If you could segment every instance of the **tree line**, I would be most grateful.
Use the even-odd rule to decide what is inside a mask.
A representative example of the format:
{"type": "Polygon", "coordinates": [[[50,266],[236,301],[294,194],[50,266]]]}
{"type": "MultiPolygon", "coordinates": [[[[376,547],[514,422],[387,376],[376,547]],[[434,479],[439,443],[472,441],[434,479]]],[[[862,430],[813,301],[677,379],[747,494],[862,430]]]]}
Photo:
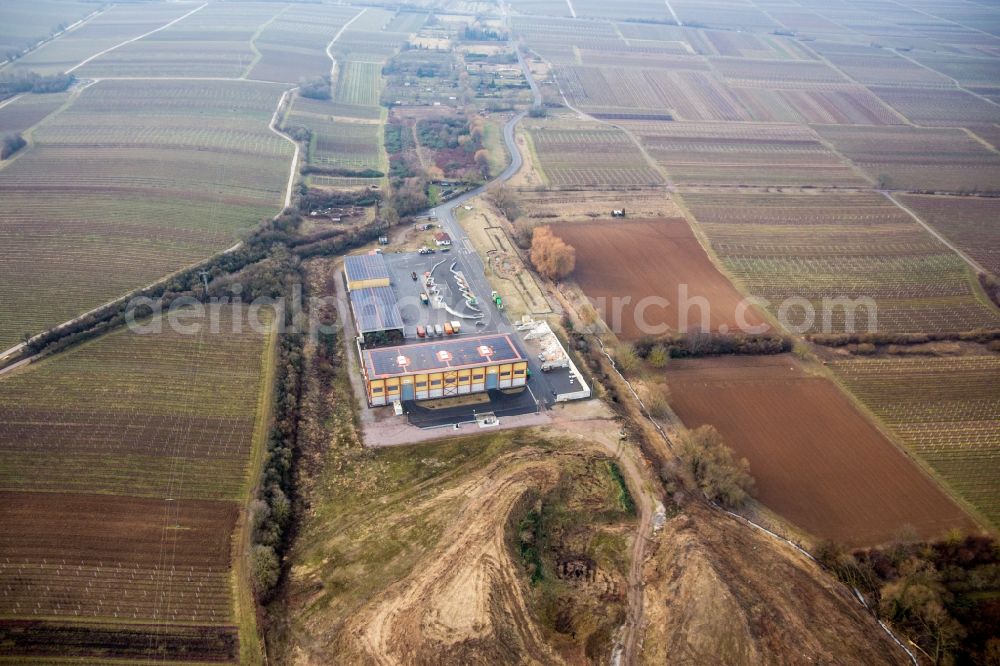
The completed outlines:
{"type": "Polygon", "coordinates": [[[65,91],[77,80],[73,74],[60,73],[49,75],[42,75],[32,71],[19,71],[15,72],[0,74],[0,100],[17,94],[29,92],[39,94],[61,92],[65,91]]]}
{"type": "Polygon", "coordinates": [[[819,561],[850,587],[859,590],[871,601],[875,613],[910,638],[934,664],[1000,664],[1000,638],[996,631],[1000,621],[1000,553],[1000,544],[991,536],[966,536],[954,531],[941,541],[927,542],[906,534],[887,546],[852,551],[832,542],[821,542],[814,554],[819,561]]]}

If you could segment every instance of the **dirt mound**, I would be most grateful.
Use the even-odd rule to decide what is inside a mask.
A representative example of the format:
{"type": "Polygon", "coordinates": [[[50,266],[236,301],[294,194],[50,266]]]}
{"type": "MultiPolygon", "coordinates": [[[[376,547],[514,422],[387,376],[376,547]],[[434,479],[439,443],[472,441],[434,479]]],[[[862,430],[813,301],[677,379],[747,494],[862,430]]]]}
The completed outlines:
{"type": "MultiPolygon", "coordinates": [[[[336,652],[346,663],[395,664],[431,664],[562,663],[540,635],[526,604],[526,585],[522,565],[514,561],[506,541],[507,520],[524,498],[555,483],[559,477],[557,460],[534,448],[502,456],[466,482],[448,489],[430,500],[431,505],[459,499],[461,507],[432,550],[415,565],[407,576],[387,587],[354,613],[340,634],[336,652]]],[[[433,506],[413,507],[412,516],[416,518],[433,506]]]]}
{"type": "Polygon", "coordinates": [[[704,507],[692,506],[667,522],[658,540],[655,555],[646,563],[645,628],[642,664],[704,664],[908,664],[908,658],[848,592],[811,561],[761,533],[704,507]]]}

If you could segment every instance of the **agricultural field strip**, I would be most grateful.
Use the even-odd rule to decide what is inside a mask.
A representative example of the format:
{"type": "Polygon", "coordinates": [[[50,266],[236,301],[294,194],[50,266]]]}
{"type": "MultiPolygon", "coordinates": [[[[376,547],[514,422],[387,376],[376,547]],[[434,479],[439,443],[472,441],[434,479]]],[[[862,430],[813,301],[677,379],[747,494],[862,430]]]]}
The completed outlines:
{"type": "Polygon", "coordinates": [[[648,185],[663,184],[663,179],[658,170],[649,165],[635,166],[646,159],[642,152],[627,133],[619,129],[608,126],[607,129],[584,129],[570,130],[534,127],[527,130],[542,171],[554,186],[619,185],[648,185]]]}
{"type": "Polygon", "coordinates": [[[44,74],[63,72],[100,50],[112,47],[127,39],[162,26],[166,22],[178,17],[185,8],[168,5],[150,5],[121,4],[111,5],[103,12],[71,31],[64,32],[56,39],[49,40],[13,63],[6,65],[7,69],[17,71],[34,71],[44,74]]]}
{"type": "MultiPolygon", "coordinates": [[[[941,22],[950,23],[970,31],[976,32],[989,37],[995,40],[998,36],[993,34],[948,18],[925,11],[916,6],[906,5],[900,5],[905,7],[908,10],[914,11],[941,22]]],[[[901,4],[893,0],[891,0],[896,4],[901,4]]]]}
{"type": "Polygon", "coordinates": [[[87,58],[65,71],[71,73],[95,59],[128,44],[132,43],[156,33],[169,28],[180,21],[204,9],[209,3],[206,2],[193,10],[154,30],[130,39],[124,41],[87,58]]]}
{"type": "MultiPolygon", "coordinates": [[[[58,38],[67,33],[79,28],[108,10],[111,5],[100,8],[81,18],[50,36],[42,38],[38,41],[27,48],[20,51],[19,57],[23,57],[29,54],[53,40],[58,38]]],[[[13,61],[8,59],[0,62],[0,70],[13,61]]],[[[32,37],[41,37],[41,35],[37,35],[32,37]]],[[[6,48],[2,49],[6,52],[6,48]]]]}
{"type": "Polygon", "coordinates": [[[984,191],[993,193],[1000,185],[1000,158],[996,150],[959,128],[920,127],[914,126],[855,126],[811,125],[817,134],[837,153],[853,163],[870,176],[872,181],[885,180],[879,184],[880,189],[897,191],[966,192],[984,191]]]}
{"type": "Polygon", "coordinates": [[[1000,387],[996,380],[1000,373],[1000,356],[977,356],[867,359],[856,358],[830,363],[835,374],[857,398],[877,415],[906,447],[924,461],[956,491],[995,524],[1000,523],[1000,494],[995,482],[1000,470],[1000,387]]]}
{"type": "Polygon", "coordinates": [[[622,120],[616,124],[638,138],[647,151],[671,174],[673,182],[687,184],[729,183],[737,185],[759,183],[844,186],[855,187],[867,185],[867,181],[855,174],[850,163],[824,145],[810,128],[799,125],[712,123],[678,123],[622,120]]]}
{"type": "MultiPolygon", "coordinates": [[[[252,332],[211,336],[211,345],[205,345],[204,332],[197,340],[175,334],[143,336],[122,330],[80,346],[0,382],[0,413],[5,413],[0,439],[2,469],[17,465],[16,449],[37,452],[39,446],[61,451],[60,459],[81,458],[82,443],[47,431],[54,423],[78,432],[82,425],[73,422],[74,405],[111,421],[98,434],[114,453],[117,444],[142,445],[159,457],[167,453],[160,486],[151,496],[178,500],[167,506],[140,499],[152,512],[133,515],[131,519],[148,520],[147,529],[162,533],[160,555],[127,561],[140,553],[115,553],[114,541],[103,546],[110,561],[95,562],[88,554],[74,558],[72,547],[64,544],[62,561],[50,552],[17,546],[35,532],[18,533],[3,549],[6,560],[0,571],[0,581],[6,585],[7,608],[16,616],[110,617],[113,607],[117,621],[174,621],[214,624],[231,622],[232,607],[228,565],[210,564],[208,554],[190,559],[198,550],[197,544],[187,544],[191,567],[177,567],[172,554],[164,555],[182,534],[168,529],[171,523],[185,524],[178,513],[196,505],[181,500],[199,496],[198,488],[189,488],[205,460],[189,448],[200,434],[211,447],[224,441],[223,432],[199,430],[207,416],[241,414],[241,432],[228,435],[244,440],[226,455],[239,462],[237,482],[227,500],[240,500],[245,491],[251,438],[255,428],[266,337],[252,332]],[[147,427],[150,414],[160,414],[171,422],[170,431],[153,438],[144,437],[129,426],[147,427]],[[99,581],[99,594],[90,586],[99,581]]],[[[101,472],[107,468],[122,476],[127,487],[131,482],[128,468],[115,470],[114,455],[96,465],[86,465],[75,473],[96,483],[77,492],[102,492],[101,472]]],[[[230,331],[233,312],[223,309],[220,331],[230,331]]],[[[37,469],[35,479],[46,483],[49,471],[58,471],[58,463],[47,469],[37,469]]],[[[66,489],[42,495],[48,501],[59,501],[66,489]]],[[[130,495],[141,489],[133,486],[115,495],[130,495]]],[[[213,513],[221,503],[202,505],[213,513]]],[[[222,548],[222,563],[228,560],[228,547],[222,548]]],[[[227,545],[228,534],[214,537],[227,545]]],[[[8,489],[5,477],[0,487],[8,489]]]]}
{"type": "MultiPolygon", "coordinates": [[[[115,198],[124,200],[122,190],[155,195],[138,201],[131,221],[116,211],[110,217],[103,213],[88,224],[117,221],[123,230],[143,221],[142,210],[154,209],[149,221],[163,215],[167,197],[178,191],[211,203],[203,219],[222,222],[233,234],[207,242],[222,249],[232,243],[236,230],[265,217],[263,212],[253,212],[248,206],[272,206],[282,188],[273,179],[283,155],[279,141],[263,130],[267,111],[262,107],[267,91],[281,89],[279,84],[259,84],[240,81],[228,82],[228,91],[216,87],[209,97],[197,91],[205,86],[196,82],[156,82],[161,89],[135,99],[135,88],[125,82],[106,81],[86,89],[76,105],[37,128],[34,148],[2,169],[5,203],[16,205],[13,195],[18,188],[36,188],[41,173],[55,180],[57,193],[70,183],[112,196],[108,187],[119,191],[115,198]],[[180,127],[173,137],[174,148],[155,145],[159,132],[148,128],[149,117],[139,118],[121,115],[123,101],[143,106],[151,103],[166,127],[180,127]],[[170,109],[189,109],[186,99],[193,93],[192,107],[212,111],[197,118],[199,126],[183,127],[185,116],[170,109]],[[219,202],[227,197],[244,218],[237,226],[220,213],[219,202]],[[221,176],[230,180],[231,193],[222,196],[211,189],[221,176]],[[115,117],[111,121],[89,111],[98,111],[110,105],[115,117]],[[93,166],[82,174],[75,165],[84,158],[93,166]],[[130,153],[133,165],[122,163],[122,149],[130,153]],[[90,132],[98,136],[97,143],[108,140],[110,145],[98,149],[90,132]],[[46,145],[46,132],[51,130],[55,143],[46,145]],[[117,127],[119,143],[108,132],[110,127],[117,127]],[[170,170],[168,165],[186,163],[185,169],[170,170]],[[214,146],[215,153],[203,151],[214,146]]],[[[31,312],[47,311],[61,319],[36,320],[23,327],[12,311],[2,318],[17,329],[4,331],[3,342],[13,343],[23,330],[37,332],[73,316],[59,302],[88,283],[78,274],[46,299],[53,307],[41,309],[30,305],[31,312]]],[[[160,247],[149,267],[160,267],[163,276],[204,256],[204,249],[177,237],[179,252],[160,247]]],[[[17,256],[41,258],[45,248],[39,244],[51,223],[70,223],[58,205],[46,224],[12,239],[24,246],[17,256]]],[[[157,275],[138,263],[135,284],[119,279],[105,280],[101,301],[86,299],[80,302],[90,306],[154,281],[157,275]]],[[[107,251],[115,255],[118,263],[135,254],[124,247],[122,239],[109,239],[106,247],[75,265],[90,266],[107,251]]],[[[64,274],[66,259],[55,256],[45,264],[54,279],[41,281],[42,287],[64,274]]],[[[72,197],[77,218],[88,209],[79,205],[87,199],[82,193],[65,191],[66,197],[47,198],[51,202],[72,197]]],[[[127,241],[137,248],[150,245],[150,239],[164,235],[166,230],[127,241]]],[[[61,238],[68,228],[52,239],[56,247],[71,250],[61,238]]],[[[6,215],[10,224],[17,225],[17,209],[6,215]]],[[[23,287],[37,296],[38,281],[23,287]]],[[[11,288],[20,293],[20,279],[11,278],[11,288]]],[[[24,299],[14,298],[9,307],[20,309],[18,303],[24,299]]],[[[178,220],[184,228],[191,224],[182,217],[178,220]]],[[[107,207],[99,200],[92,201],[100,207],[107,207]]]]}
{"type": "Polygon", "coordinates": [[[915,212],[904,204],[890,192],[884,192],[885,197],[906,213],[939,241],[949,248],[972,268],[976,273],[987,272],[980,264],[952,242],[931,225],[924,220],[915,212]]]}
{"type": "MultiPolygon", "coordinates": [[[[823,298],[872,297],[878,305],[878,325],[884,330],[920,331],[941,330],[963,330],[1000,325],[1000,314],[981,297],[973,283],[973,276],[961,259],[903,211],[875,193],[809,195],[684,192],[682,196],[714,250],[743,289],[774,304],[792,296],[818,303],[823,298]]],[[[846,324],[843,311],[832,311],[832,325],[836,331],[846,324]]],[[[856,325],[865,326],[866,313],[862,312],[856,325]]],[[[817,317],[813,327],[822,326],[822,317],[817,317]]]]}
{"type": "Polygon", "coordinates": [[[915,212],[921,219],[930,224],[962,249],[988,272],[1000,276],[1000,227],[994,221],[1000,218],[1000,200],[990,197],[950,197],[919,195],[897,195],[902,203],[915,212]]]}
{"type": "MultiPolygon", "coordinates": [[[[897,49],[888,49],[895,55],[932,74],[943,77],[951,82],[958,89],[1000,109],[1000,104],[978,93],[963,86],[957,79],[923,64],[897,49]]],[[[875,84],[861,82],[814,49],[811,50],[832,68],[839,72],[853,82],[871,89],[875,84]]],[[[879,96],[885,103],[910,124],[917,124],[899,108],[887,100],[879,96]]],[[[952,126],[960,127],[962,123],[956,123],[952,126]]]]}

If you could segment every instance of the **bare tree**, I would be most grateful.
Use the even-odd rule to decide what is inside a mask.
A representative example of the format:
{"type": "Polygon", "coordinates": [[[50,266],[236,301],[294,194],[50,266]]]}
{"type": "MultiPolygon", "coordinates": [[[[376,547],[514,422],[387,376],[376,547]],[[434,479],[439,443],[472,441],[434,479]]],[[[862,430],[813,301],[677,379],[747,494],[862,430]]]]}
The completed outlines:
{"type": "Polygon", "coordinates": [[[738,507],[748,499],[754,483],[749,471],[749,463],[745,458],[737,459],[732,451],[725,443],[721,435],[714,427],[705,425],[686,433],[680,440],[679,454],[698,486],[707,497],[728,507],[738,507]]]}
{"type": "Polygon", "coordinates": [[[536,270],[545,277],[556,281],[568,275],[574,270],[576,258],[575,249],[553,234],[550,227],[537,227],[533,231],[530,255],[531,261],[536,270]]]}

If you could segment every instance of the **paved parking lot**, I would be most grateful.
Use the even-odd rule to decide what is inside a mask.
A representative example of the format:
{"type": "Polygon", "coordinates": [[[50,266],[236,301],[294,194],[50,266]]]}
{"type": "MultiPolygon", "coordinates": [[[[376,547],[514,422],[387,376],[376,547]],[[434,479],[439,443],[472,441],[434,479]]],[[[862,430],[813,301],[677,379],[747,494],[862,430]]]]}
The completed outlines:
{"type": "Polygon", "coordinates": [[[407,341],[412,342],[416,337],[415,326],[442,325],[447,321],[457,320],[462,322],[462,334],[476,335],[511,331],[491,300],[491,291],[483,292],[482,285],[469,277],[470,273],[462,254],[454,252],[438,252],[426,256],[415,253],[384,254],[391,274],[392,285],[397,295],[407,341]],[[444,303],[452,310],[422,304],[419,294],[428,292],[424,285],[424,275],[431,271],[444,303]],[[452,266],[466,277],[468,286],[477,301],[478,312],[468,306],[452,271],[452,266]]]}

